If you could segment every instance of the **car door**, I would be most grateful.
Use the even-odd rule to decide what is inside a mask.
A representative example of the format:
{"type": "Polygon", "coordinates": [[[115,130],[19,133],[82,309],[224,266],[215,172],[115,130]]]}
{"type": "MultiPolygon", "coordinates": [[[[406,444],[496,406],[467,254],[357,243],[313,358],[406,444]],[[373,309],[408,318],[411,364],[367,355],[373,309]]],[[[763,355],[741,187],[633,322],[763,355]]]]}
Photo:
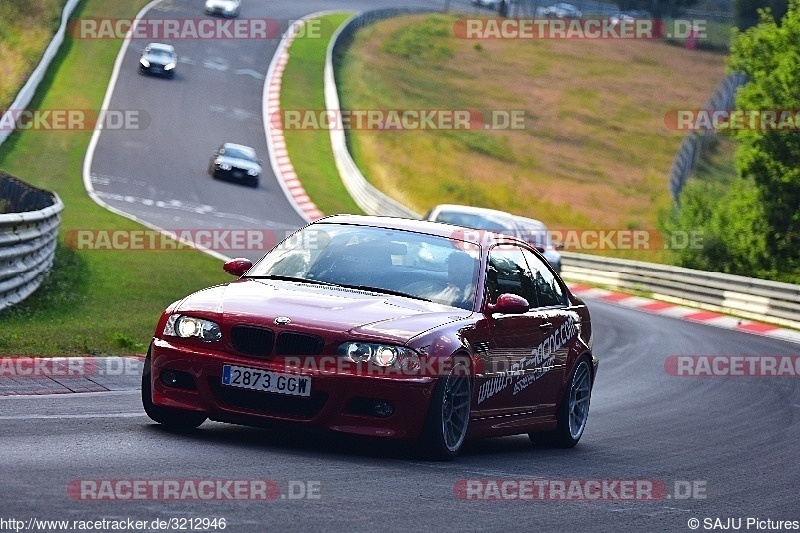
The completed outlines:
{"type": "Polygon", "coordinates": [[[532,305],[531,311],[521,314],[507,315],[494,313],[487,317],[487,331],[488,343],[482,355],[486,363],[481,374],[476,377],[476,409],[483,417],[530,411],[538,402],[535,388],[515,389],[516,385],[526,372],[526,362],[530,360],[532,351],[543,342],[544,335],[542,330],[543,316],[534,309],[537,303],[533,276],[520,246],[503,244],[495,246],[489,251],[485,285],[487,302],[495,303],[500,294],[510,293],[523,297],[532,305]]]}
{"type": "Polygon", "coordinates": [[[555,410],[560,399],[562,384],[565,377],[567,358],[570,348],[577,338],[578,332],[578,316],[567,309],[566,290],[559,279],[539,256],[524,248],[522,252],[532,274],[536,297],[536,304],[530,313],[538,319],[538,326],[543,335],[539,345],[532,350],[532,357],[526,367],[526,374],[516,386],[518,391],[535,388],[535,398],[540,409],[555,410]]]}

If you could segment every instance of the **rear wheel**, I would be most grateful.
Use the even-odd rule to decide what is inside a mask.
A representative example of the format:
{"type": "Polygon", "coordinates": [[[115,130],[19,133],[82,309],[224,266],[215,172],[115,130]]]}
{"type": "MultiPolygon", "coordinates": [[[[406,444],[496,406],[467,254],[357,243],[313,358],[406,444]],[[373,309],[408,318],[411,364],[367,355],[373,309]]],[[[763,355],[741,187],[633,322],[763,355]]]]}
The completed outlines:
{"type": "Polygon", "coordinates": [[[529,434],[529,438],[536,443],[542,442],[559,448],[570,448],[575,446],[583,434],[588,417],[592,383],[589,361],[584,357],[579,360],[572,373],[558,410],[557,419],[557,427],[555,431],[549,433],[535,434],[529,434]]]}
{"type": "Polygon", "coordinates": [[[152,389],[151,378],[152,374],[151,363],[151,356],[149,350],[144,363],[141,388],[142,398],[142,403],[145,411],[151,419],[171,429],[184,431],[194,429],[201,425],[205,421],[207,416],[193,412],[167,408],[155,405],[152,401],[152,389]]]}
{"type": "Polygon", "coordinates": [[[468,427],[471,408],[471,382],[466,368],[462,365],[454,366],[446,378],[440,378],[436,386],[421,439],[424,454],[431,459],[443,461],[450,460],[456,456],[464,443],[468,427]]]}

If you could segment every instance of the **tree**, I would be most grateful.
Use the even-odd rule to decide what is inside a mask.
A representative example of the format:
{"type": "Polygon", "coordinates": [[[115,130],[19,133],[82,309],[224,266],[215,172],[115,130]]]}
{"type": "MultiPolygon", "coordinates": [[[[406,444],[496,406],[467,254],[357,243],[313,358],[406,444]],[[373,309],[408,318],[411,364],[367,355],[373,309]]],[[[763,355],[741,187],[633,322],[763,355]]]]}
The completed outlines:
{"type": "Polygon", "coordinates": [[[762,205],[768,232],[765,236],[766,252],[772,267],[792,279],[800,279],[800,116],[794,115],[800,107],[800,0],[790,0],[788,11],[779,26],[769,12],[761,10],[761,20],[758,25],[734,36],[729,63],[729,70],[746,74],[750,81],[737,93],[736,108],[748,112],[757,111],[759,119],[764,115],[760,112],[773,110],[785,119],[790,115],[781,111],[791,112],[796,119],[791,124],[779,119],[775,128],[762,121],[755,128],[731,130],[733,137],[741,141],[735,156],[736,169],[743,179],[752,179],[756,186],[759,200],[762,205]]]}

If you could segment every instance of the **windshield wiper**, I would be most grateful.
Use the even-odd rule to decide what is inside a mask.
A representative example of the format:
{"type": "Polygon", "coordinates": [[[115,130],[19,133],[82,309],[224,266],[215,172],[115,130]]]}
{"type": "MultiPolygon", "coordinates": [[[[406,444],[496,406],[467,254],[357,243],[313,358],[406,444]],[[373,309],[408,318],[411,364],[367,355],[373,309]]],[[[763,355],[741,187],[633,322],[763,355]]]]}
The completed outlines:
{"type": "Polygon", "coordinates": [[[379,293],[416,299],[428,302],[432,302],[432,300],[422,297],[390,289],[388,289],[363,285],[345,285],[343,284],[338,286],[346,288],[379,293]]]}
{"type": "Polygon", "coordinates": [[[268,279],[284,281],[288,281],[305,283],[322,285],[331,286],[336,286],[336,284],[328,282],[304,278],[288,276],[278,275],[252,275],[243,277],[251,279],[268,279]]]}

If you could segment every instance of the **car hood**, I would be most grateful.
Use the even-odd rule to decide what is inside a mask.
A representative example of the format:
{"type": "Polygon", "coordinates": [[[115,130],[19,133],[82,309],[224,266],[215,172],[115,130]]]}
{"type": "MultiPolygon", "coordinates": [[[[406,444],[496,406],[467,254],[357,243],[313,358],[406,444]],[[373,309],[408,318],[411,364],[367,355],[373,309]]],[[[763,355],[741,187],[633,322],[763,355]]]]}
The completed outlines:
{"type": "Polygon", "coordinates": [[[312,333],[325,337],[377,339],[401,344],[422,333],[440,325],[469,317],[471,311],[415,299],[351,289],[312,284],[267,280],[242,279],[231,283],[209,288],[189,296],[180,303],[174,311],[187,313],[196,312],[206,315],[216,315],[222,324],[233,325],[238,324],[261,325],[272,329],[285,328],[294,331],[312,333]],[[292,322],[286,326],[275,326],[276,317],[288,317],[292,322]]]}
{"type": "Polygon", "coordinates": [[[163,55],[148,54],[143,54],[143,59],[147,60],[150,64],[165,65],[175,62],[175,58],[165,59],[163,55]]]}
{"type": "Polygon", "coordinates": [[[262,169],[258,163],[254,162],[244,159],[232,157],[220,156],[216,156],[215,160],[221,163],[225,163],[233,167],[248,170],[255,169],[260,173],[262,169]]]}

